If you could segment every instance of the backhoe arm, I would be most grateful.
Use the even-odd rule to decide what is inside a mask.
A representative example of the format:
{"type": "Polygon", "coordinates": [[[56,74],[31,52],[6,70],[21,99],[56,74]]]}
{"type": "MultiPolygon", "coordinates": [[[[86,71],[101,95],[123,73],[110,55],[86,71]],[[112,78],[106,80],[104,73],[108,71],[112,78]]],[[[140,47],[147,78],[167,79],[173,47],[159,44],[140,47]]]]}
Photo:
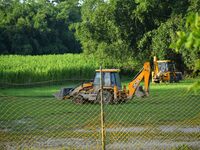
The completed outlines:
{"type": "Polygon", "coordinates": [[[152,78],[156,78],[156,76],[159,72],[158,64],[157,59],[156,55],[155,57],[154,55],[154,63],[153,61],[154,65],[153,64],[154,71],[153,69],[154,73],[154,77],[152,78]]]}
{"type": "Polygon", "coordinates": [[[135,92],[139,85],[143,78],[144,80],[144,87],[145,95],[148,96],[149,92],[150,71],[150,64],[149,62],[145,62],[143,67],[139,72],[134,78],[133,81],[130,82],[128,86],[129,94],[128,92],[128,97],[131,98],[132,98],[135,93],[135,92]]]}

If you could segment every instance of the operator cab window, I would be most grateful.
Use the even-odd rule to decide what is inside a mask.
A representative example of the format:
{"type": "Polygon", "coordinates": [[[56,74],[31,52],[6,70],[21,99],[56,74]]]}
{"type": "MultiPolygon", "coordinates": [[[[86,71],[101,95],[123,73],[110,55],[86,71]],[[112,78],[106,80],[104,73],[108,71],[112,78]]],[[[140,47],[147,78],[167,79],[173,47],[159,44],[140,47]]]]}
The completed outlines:
{"type": "Polygon", "coordinates": [[[98,72],[96,72],[94,81],[94,85],[100,85],[100,73],[98,72]]]}
{"type": "Polygon", "coordinates": [[[158,63],[159,70],[162,72],[166,72],[167,70],[167,63],[163,62],[162,63],[158,63]]]}
{"type": "Polygon", "coordinates": [[[120,80],[119,73],[111,73],[111,85],[113,86],[115,85],[119,88],[117,89],[121,89],[121,84],[120,80]]]}
{"type": "Polygon", "coordinates": [[[173,63],[168,63],[168,71],[172,71],[171,72],[175,71],[175,64],[173,63]]]}
{"type": "MultiPolygon", "coordinates": [[[[118,71],[117,73],[115,72],[104,72],[102,73],[103,79],[103,86],[105,86],[110,87],[111,85],[113,88],[115,84],[118,88],[119,89],[121,89],[121,84],[119,75],[118,71]]],[[[99,86],[100,84],[100,72],[96,72],[95,78],[94,81],[94,86],[99,86]]]]}
{"type": "MultiPolygon", "coordinates": [[[[106,86],[111,86],[110,73],[108,72],[103,72],[102,74],[103,78],[102,76],[103,80],[103,85],[106,86]]],[[[94,80],[94,84],[95,86],[99,86],[100,84],[100,72],[96,72],[95,79],[94,80]]]]}
{"type": "Polygon", "coordinates": [[[106,86],[111,86],[110,73],[106,72],[107,73],[103,73],[103,77],[104,81],[103,79],[104,83],[103,85],[106,86]]]}

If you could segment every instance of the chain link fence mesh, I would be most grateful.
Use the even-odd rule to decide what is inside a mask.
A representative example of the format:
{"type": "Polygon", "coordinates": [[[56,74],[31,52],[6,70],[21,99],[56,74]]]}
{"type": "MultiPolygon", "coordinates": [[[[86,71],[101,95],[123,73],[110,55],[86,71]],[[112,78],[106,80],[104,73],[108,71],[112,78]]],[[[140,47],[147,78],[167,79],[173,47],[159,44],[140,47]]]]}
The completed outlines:
{"type": "MultiPolygon", "coordinates": [[[[77,85],[81,80],[69,82],[62,85],[51,82],[45,85],[4,85],[1,84],[0,95],[0,149],[6,150],[15,149],[98,149],[102,149],[101,134],[101,109],[100,104],[94,104],[88,103],[80,105],[75,104],[70,100],[57,100],[51,95],[56,92],[62,87],[68,87],[77,85]]],[[[104,105],[105,125],[106,137],[105,135],[106,149],[167,149],[200,149],[200,92],[194,93],[187,90],[191,83],[184,80],[183,82],[170,84],[151,84],[150,91],[150,96],[145,98],[139,98],[135,97],[128,101],[118,104],[110,104],[104,105]]]]}

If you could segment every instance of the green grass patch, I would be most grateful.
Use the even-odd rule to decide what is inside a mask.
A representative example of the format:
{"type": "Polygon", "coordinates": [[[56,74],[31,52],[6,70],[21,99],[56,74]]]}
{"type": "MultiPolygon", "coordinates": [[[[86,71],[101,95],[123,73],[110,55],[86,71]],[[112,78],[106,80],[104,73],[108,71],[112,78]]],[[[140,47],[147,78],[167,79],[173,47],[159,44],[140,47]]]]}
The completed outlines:
{"type": "MultiPolygon", "coordinates": [[[[21,135],[31,136],[33,139],[35,136],[54,137],[83,137],[87,138],[93,136],[99,139],[100,126],[101,128],[100,119],[100,105],[91,104],[77,105],[72,103],[71,100],[57,100],[51,95],[62,87],[68,87],[75,86],[75,84],[70,83],[65,85],[61,85],[27,88],[10,88],[0,89],[0,141],[19,140],[21,135]]],[[[105,120],[106,128],[135,127],[140,126],[151,127],[155,127],[163,125],[188,126],[199,126],[200,114],[200,93],[188,92],[188,87],[196,81],[195,79],[181,81],[180,83],[166,84],[151,84],[150,89],[150,96],[142,99],[134,97],[133,99],[125,103],[113,105],[105,105],[105,120]]],[[[145,135],[146,131],[143,134],[148,137],[152,135],[152,132],[145,135]]],[[[162,133],[164,138],[166,134],[171,137],[168,133],[162,133]]],[[[127,84],[129,82],[124,80],[123,84],[127,84]]],[[[136,135],[130,131],[130,135],[136,135]]],[[[187,136],[192,137],[190,132],[187,136]]],[[[194,136],[195,138],[198,133],[195,133],[194,136]]],[[[122,135],[121,130],[118,134],[122,135]]],[[[187,132],[183,134],[186,136],[187,132]]],[[[122,134],[128,134],[127,132],[122,134]]]]}

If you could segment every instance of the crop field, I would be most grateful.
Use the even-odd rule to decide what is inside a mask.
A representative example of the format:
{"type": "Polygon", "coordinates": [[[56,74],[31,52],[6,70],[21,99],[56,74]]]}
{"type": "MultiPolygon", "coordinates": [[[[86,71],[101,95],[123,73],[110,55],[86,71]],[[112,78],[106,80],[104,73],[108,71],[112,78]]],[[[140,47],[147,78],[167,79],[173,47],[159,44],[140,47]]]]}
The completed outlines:
{"type": "Polygon", "coordinates": [[[82,54],[65,54],[63,55],[53,55],[31,56],[26,56],[14,55],[0,56],[0,83],[29,83],[43,81],[56,80],[61,80],[68,79],[66,80],[75,79],[90,79],[94,74],[94,70],[99,68],[100,64],[104,66],[111,67],[122,68],[123,70],[122,66],[126,66],[126,69],[134,68],[135,64],[136,63],[130,63],[126,62],[126,65],[125,65],[121,63],[109,61],[111,62],[107,63],[103,61],[101,62],[97,60],[92,56],[86,56],[82,54]]]}
{"type": "MultiPolygon", "coordinates": [[[[100,111],[100,105],[96,104],[88,104],[78,105],[71,102],[71,100],[57,100],[51,95],[56,92],[62,87],[74,87],[75,83],[67,83],[64,85],[52,85],[36,87],[4,88],[0,88],[0,149],[40,149],[44,148],[51,149],[101,149],[101,134],[100,111]]],[[[196,93],[188,92],[188,87],[198,79],[187,79],[179,83],[167,84],[164,83],[159,85],[155,84],[151,84],[150,91],[150,96],[142,99],[135,97],[131,100],[121,104],[105,105],[104,114],[105,112],[106,144],[107,149],[132,149],[133,147],[145,149],[170,149],[174,148],[199,149],[200,141],[200,94],[198,90],[196,93]]],[[[123,84],[126,84],[130,81],[124,81],[123,84]]]]}
{"type": "Polygon", "coordinates": [[[67,54],[65,55],[54,55],[32,56],[22,56],[16,55],[0,56],[0,70],[1,82],[16,83],[28,83],[41,81],[58,80],[66,79],[79,78],[83,78],[82,74],[84,74],[84,78],[89,78],[92,74],[94,69],[98,67],[94,59],[95,58],[90,57],[90,59],[86,59],[83,55],[75,54],[76,55],[71,54],[67,54]]]}

